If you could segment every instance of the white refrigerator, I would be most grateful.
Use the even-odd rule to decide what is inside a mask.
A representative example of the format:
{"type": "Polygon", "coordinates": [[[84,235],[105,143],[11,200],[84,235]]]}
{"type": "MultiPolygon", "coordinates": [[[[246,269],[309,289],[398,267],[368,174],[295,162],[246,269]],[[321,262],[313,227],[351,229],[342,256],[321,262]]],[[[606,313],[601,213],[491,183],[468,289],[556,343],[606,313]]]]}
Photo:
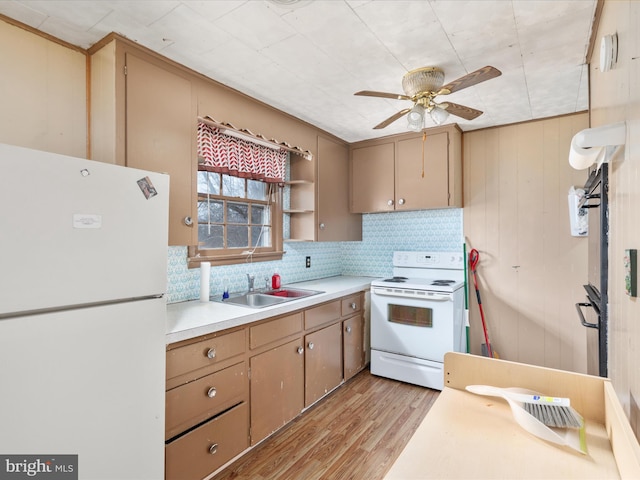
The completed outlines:
{"type": "MultiPolygon", "coordinates": [[[[166,299],[169,177],[165,175],[18,147],[0,143],[0,455],[39,456],[45,461],[63,455],[77,455],[77,479],[162,479],[164,475],[165,309],[166,299]]],[[[0,479],[5,472],[0,461],[0,479]]]]}

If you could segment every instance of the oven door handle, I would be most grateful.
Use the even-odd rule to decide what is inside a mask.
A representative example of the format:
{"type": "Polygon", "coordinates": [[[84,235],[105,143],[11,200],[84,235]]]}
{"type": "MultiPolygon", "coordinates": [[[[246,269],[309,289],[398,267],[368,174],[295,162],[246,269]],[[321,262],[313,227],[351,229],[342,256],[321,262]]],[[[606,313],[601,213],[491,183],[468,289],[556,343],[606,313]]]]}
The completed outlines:
{"type": "Polygon", "coordinates": [[[582,307],[593,307],[595,306],[591,303],[587,302],[580,302],[575,304],[576,308],[577,311],[580,318],[580,321],[583,326],[590,328],[594,328],[598,329],[600,325],[596,324],[587,322],[582,311],[582,307]]]}

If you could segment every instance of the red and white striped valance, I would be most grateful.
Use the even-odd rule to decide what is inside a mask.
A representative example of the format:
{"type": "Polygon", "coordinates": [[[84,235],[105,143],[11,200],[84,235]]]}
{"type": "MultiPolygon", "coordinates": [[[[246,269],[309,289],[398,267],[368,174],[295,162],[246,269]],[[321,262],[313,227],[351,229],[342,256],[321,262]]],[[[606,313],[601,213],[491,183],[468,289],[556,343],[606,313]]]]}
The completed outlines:
{"type": "Polygon", "coordinates": [[[238,177],[264,181],[270,183],[280,183],[284,181],[287,154],[285,150],[271,148],[246,140],[221,133],[220,129],[202,122],[198,122],[198,135],[197,140],[198,146],[199,170],[229,174],[238,177]]]}

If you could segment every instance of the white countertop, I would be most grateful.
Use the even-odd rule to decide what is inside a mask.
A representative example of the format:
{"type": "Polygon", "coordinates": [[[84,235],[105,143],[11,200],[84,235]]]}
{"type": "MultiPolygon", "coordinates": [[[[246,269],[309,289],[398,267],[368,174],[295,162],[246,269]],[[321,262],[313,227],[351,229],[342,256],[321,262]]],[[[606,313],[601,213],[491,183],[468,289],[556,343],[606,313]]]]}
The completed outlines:
{"type": "Polygon", "coordinates": [[[347,295],[368,289],[372,280],[378,277],[335,276],[331,277],[284,285],[282,287],[300,288],[323,291],[324,293],[263,308],[252,308],[217,302],[201,302],[197,300],[171,304],[167,305],[166,343],[168,344],[242,325],[302,309],[347,295]]]}

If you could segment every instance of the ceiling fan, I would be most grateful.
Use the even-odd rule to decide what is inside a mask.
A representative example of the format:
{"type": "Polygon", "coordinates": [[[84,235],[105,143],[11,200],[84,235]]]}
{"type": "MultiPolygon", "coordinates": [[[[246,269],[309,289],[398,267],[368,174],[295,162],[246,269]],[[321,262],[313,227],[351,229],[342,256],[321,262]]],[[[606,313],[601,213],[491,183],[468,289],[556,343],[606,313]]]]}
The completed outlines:
{"type": "Polygon", "coordinates": [[[355,95],[407,100],[414,102],[413,108],[405,108],[375,126],[374,129],[382,129],[408,113],[408,128],[415,131],[419,131],[423,129],[425,113],[429,113],[434,122],[439,125],[446,121],[449,113],[467,120],[473,120],[484,112],[465,106],[450,102],[438,103],[434,101],[435,97],[449,94],[502,75],[500,71],[491,66],[485,66],[443,86],[444,80],[444,71],[437,67],[423,67],[408,72],[403,76],[402,85],[405,95],[373,91],[358,91],[355,95]]]}

